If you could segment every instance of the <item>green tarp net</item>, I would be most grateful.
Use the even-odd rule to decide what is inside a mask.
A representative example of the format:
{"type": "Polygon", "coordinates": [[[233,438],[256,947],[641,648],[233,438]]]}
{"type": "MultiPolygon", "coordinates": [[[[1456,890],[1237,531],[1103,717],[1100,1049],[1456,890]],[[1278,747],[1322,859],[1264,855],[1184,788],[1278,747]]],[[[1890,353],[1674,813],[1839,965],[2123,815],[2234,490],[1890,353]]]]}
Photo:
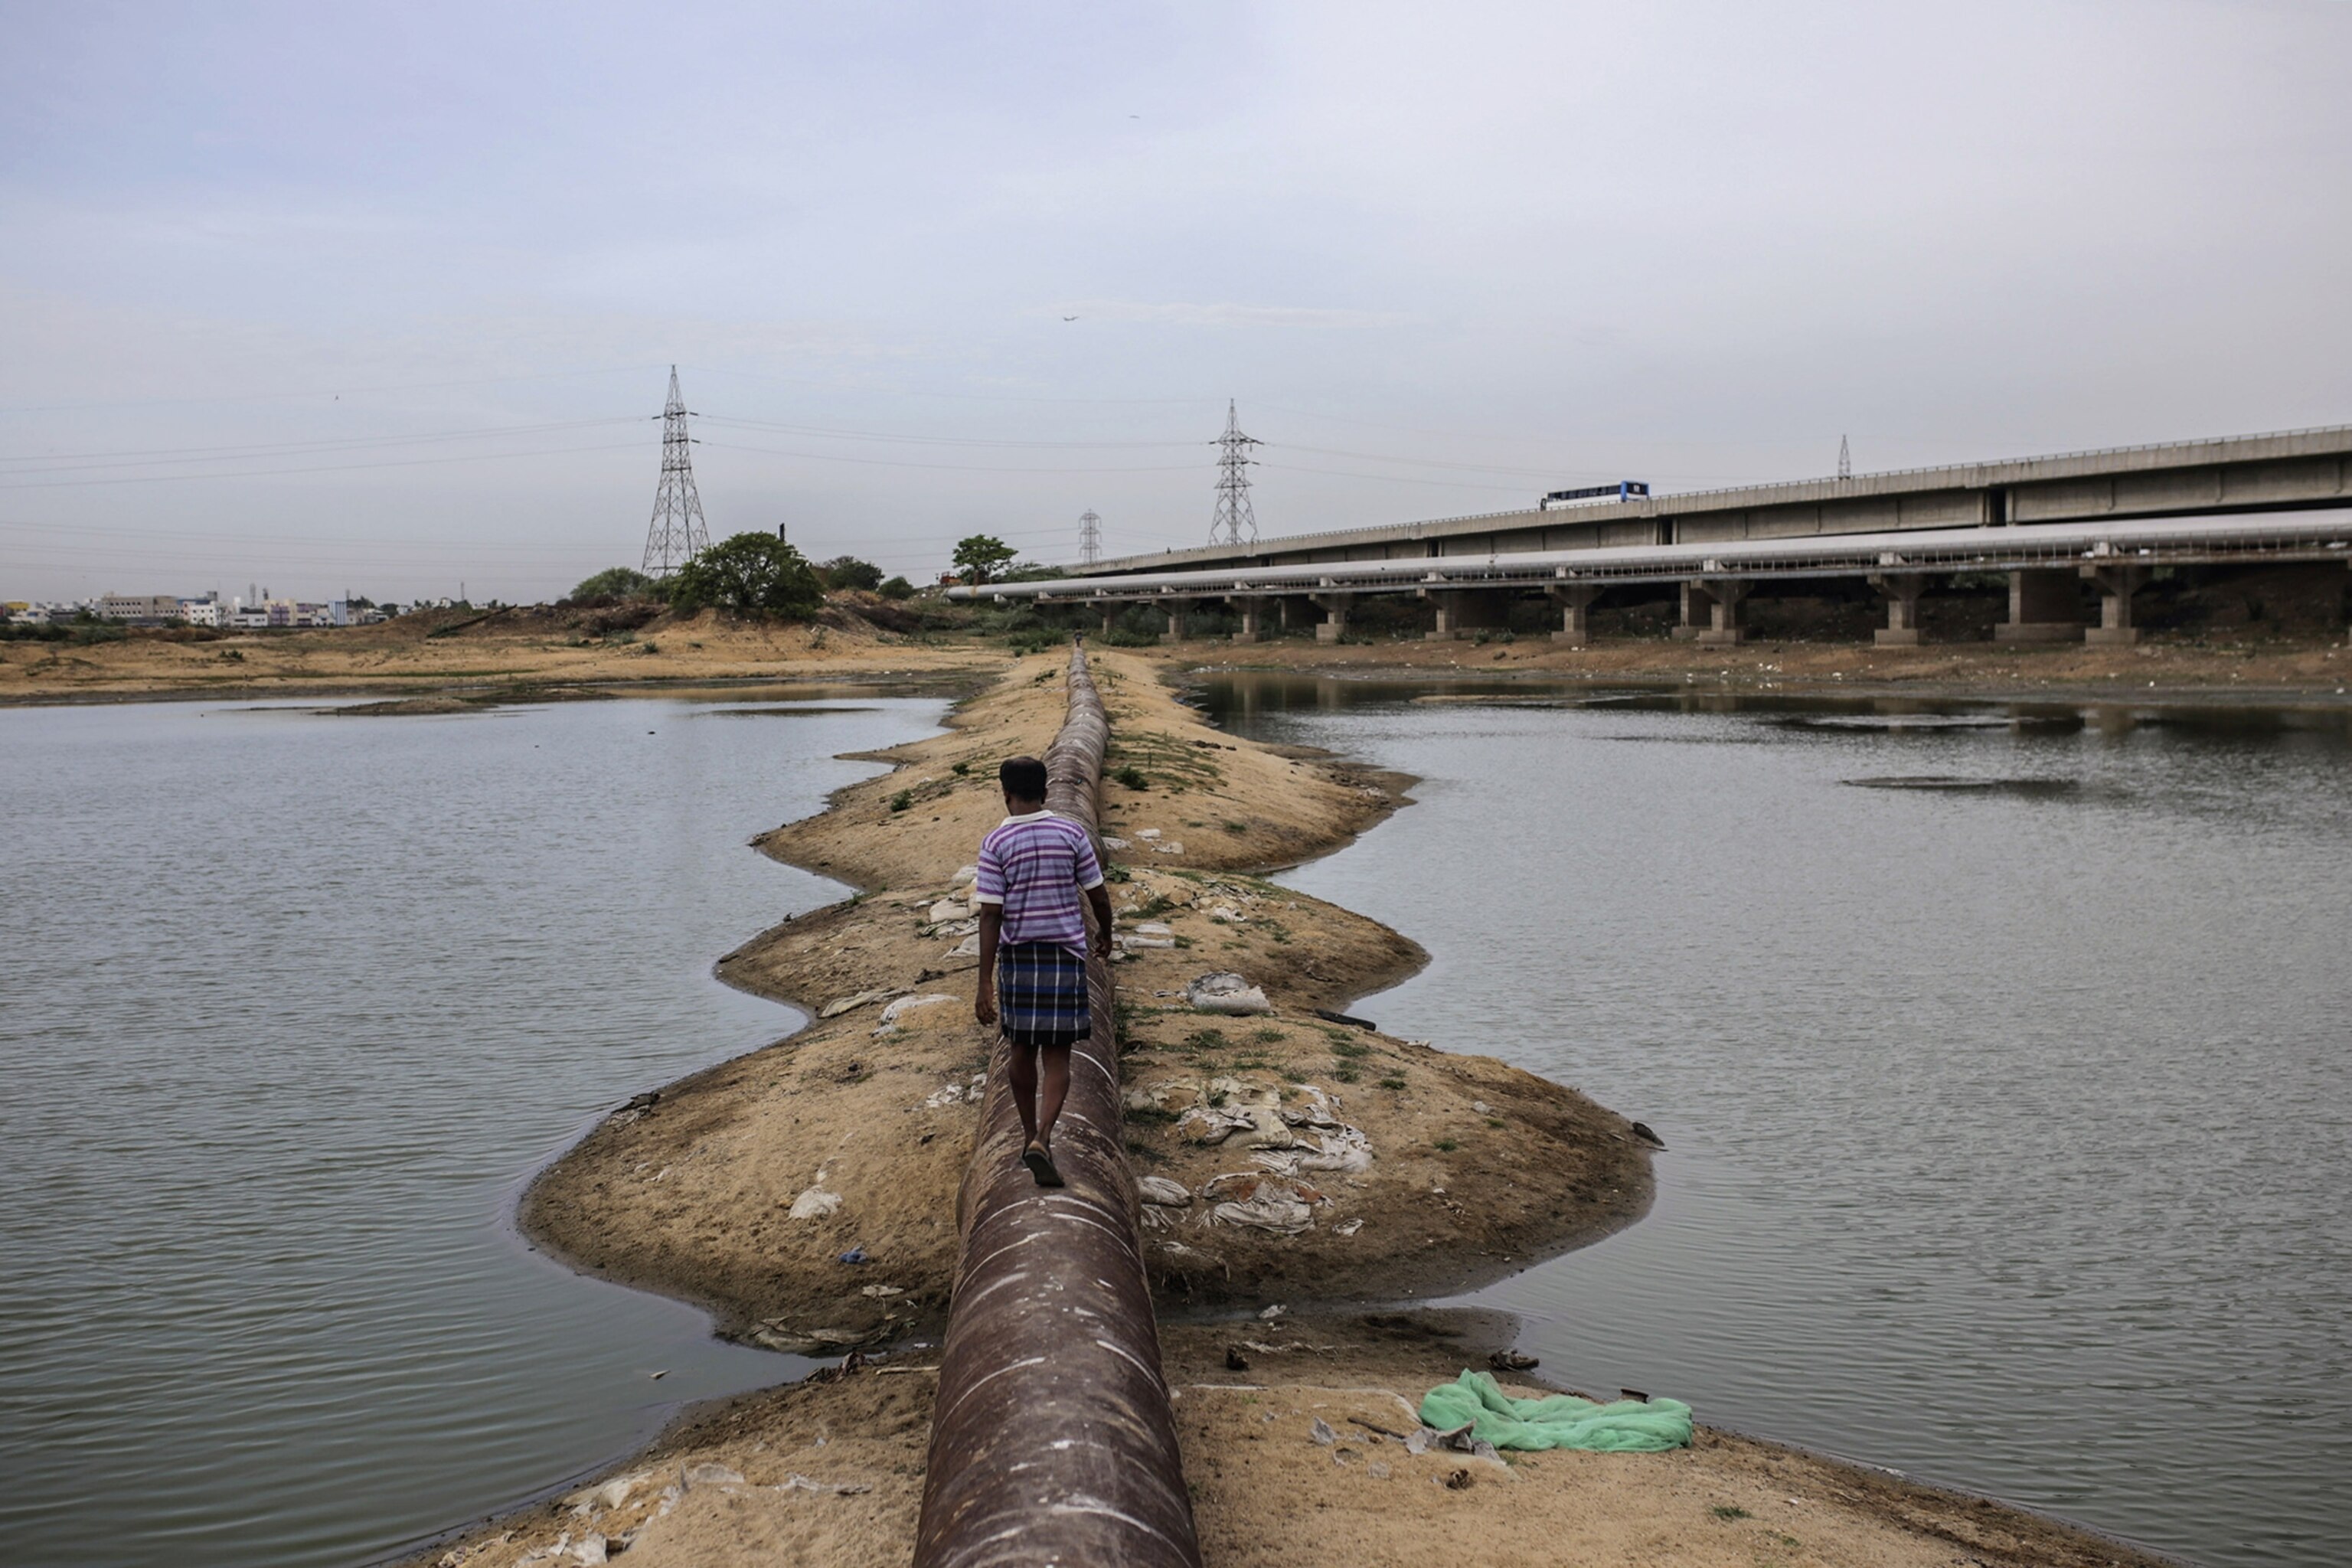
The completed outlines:
{"type": "Polygon", "coordinates": [[[1433,1387],[1420,1405],[1420,1419],[1441,1432],[1471,1426],[1473,1437],[1501,1448],[1530,1450],[1567,1448],[1611,1452],[1651,1452],[1689,1446],[1692,1440],[1691,1407],[1666,1397],[1601,1404],[1568,1394],[1522,1400],[1505,1394],[1489,1373],[1465,1370],[1454,1383],[1433,1387]]]}

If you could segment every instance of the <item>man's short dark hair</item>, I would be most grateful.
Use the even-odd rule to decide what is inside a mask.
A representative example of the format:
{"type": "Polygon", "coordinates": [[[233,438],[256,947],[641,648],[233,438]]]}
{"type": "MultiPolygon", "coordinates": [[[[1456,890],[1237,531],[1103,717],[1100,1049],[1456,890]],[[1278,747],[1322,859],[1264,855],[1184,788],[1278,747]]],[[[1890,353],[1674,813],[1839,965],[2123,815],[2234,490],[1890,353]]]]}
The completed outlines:
{"type": "Polygon", "coordinates": [[[1034,757],[1021,756],[1007,760],[1001,766],[999,774],[1001,785],[1008,795],[1017,799],[1043,801],[1047,795],[1048,774],[1045,763],[1034,757]]]}

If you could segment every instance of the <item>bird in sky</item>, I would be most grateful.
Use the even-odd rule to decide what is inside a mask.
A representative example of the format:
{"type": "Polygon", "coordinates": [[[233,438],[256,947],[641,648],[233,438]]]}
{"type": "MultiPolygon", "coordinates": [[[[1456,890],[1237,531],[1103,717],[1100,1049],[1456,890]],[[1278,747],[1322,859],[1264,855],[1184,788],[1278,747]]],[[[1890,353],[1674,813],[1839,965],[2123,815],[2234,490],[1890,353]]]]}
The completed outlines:
{"type": "Polygon", "coordinates": [[[1074,321],[1081,318],[1076,315],[1066,315],[1060,318],[1065,321],[1074,321]]]}

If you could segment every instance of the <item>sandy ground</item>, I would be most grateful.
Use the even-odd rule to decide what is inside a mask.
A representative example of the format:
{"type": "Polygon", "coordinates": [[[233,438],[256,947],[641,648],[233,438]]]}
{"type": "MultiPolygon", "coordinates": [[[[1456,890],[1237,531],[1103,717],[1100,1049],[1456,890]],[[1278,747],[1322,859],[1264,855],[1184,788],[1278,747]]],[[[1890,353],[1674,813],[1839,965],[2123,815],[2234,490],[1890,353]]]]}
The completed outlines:
{"type": "MultiPolygon", "coordinates": [[[[1163,1327],[1163,1352],[1206,1563],[1213,1568],[1422,1568],[1430,1562],[1471,1560],[1502,1568],[1640,1563],[1705,1568],[1948,1568],[1951,1565],[2153,1568],[2158,1558],[1995,1504],[1708,1428],[1685,1450],[1653,1455],[1514,1454],[1504,1462],[1404,1448],[1421,1394],[1507,1342],[1510,1321],[1497,1313],[1407,1311],[1163,1327]],[[1318,1420],[1337,1437],[1318,1443],[1318,1420]]],[[[613,1475],[478,1529],[414,1561],[450,1568],[592,1561],[626,1542],[626,1562],[646,1568],[707,1568],[735,1563],[814,1568],[899,1568],[911,1558],[934,1385],[934,1357],[912,1353],[701,1408],[613,1475]]],[[[1504,1378],[1514,1393],[1549,1392],[1521,1377],[1504,1378]]]]}
{"type": "Polygon", "coordinates": [[[2175,695],[2323,699],[2343,697],[2352,681],[2352,654],[2340,634],[2333,638],[2235,642],[2160,640],[2126,647],[2056,645],[2007,647],[1971,643],[1892,649],[1854,643],[1758,641],[1727,648],[1703,648],[1690,643],[1642,639],[1571,649],[1532,638],[1483,645],[1468,640],[1327,645],[1292,638],[1246,645],[1196,640],[1165,649],[1161,657],[1217,669],[1327,670],[1354,675],[1392,669],[1423,675],[1503,676],[1612,683],[1667,682],[1794,691],[1893,689],[1977,695],[2121,696],[2175,695]]]}
{"type": "MultiPolygon", "coordinates": [[[[1647,1152],[1623,1118],[1506,1065],[1317,1018],[1417,966],[1419,950],[1377,923],[1263,882],[1248,871],[1328,848],[1394,808],[1410,782],[1220,737],[1172,698],[1154,671],[1199,659],[1184,648],[1162,656],[1097,655],[1119,767],[1142,776],[1107,790],[1123,930],[1165,929],[1118,963],[1130,1142],[1139,1174],[1181,1184],[1185,1202],[1147,1205],[1165,1355],[1208,1564],[1413,1564],[1467,1552],[1497,1564],[2144,1564],[2158,1560],[2019,1510],[1705,1428],[1692,1449],[1662,1455],[1412,1456],[1399,1443],[1423,1392],[1507,1347],[1514,1325],[1499,1314],[1349,1309],[1337,1299],[1391,1299],[1507,1272],[1634,1217],[1648,1199],[1647,1152]],[[1206,969],[1234,969],[1265,988],[1272,1013],[1234,1019],[1191,1010],[1181,987],[1206,969]],[[1272,1180],[1309,1222],[1293,1235],[1210,1215],[1219,1204],[1253,1205],[1272,1180]],[[1360,1169],[1280,1170],[1360,1137],[1373,1157],[1360,1169]]],[[[971,1144],[986,1039],[973,1022],[956,872],[999,813],[992,764],[1012,750],[1040,750],[1061,718],[1060,655],[1023,661],[960,712],[950,733],[886,753],[896,772],[841,792],[827,813],[764,837],[768,851],[866,888],[859,899],[779,925],[721,962],[732,982],[835,1014],[790,1039],[625,1106],[539,1179],[525,1201],[527,1228],[589,1268],[709,1304],[725,1331],[784,1349],[862,1351],[814,1380],[691,1410],[649,1450],[589,1485],[444,1541],[415,1563],[488,1567],[626,1558],[646,1564],[903,1564],[910,1556],[929,1430],[934,1356],[923,1345],[944,1309],[954,1256],[953,1193],[971,1144]]]]}
{"type": "Polygon", "coordinates": [[[1002,667],[1007,658],[1000,649],[884,632],[845,608],[827,611],[827,624],[800,625],[733,620],[709,611],[680,623],[665,616],[633,630],[608,626],[611,612],[522,609],[478,615],[443,612],[403,617],[378,626],[192,638],[185,634],[135,634],[127,641],[89,645],[0,641],[0,704],[183,697],[257,698],[292,695],[414,694],[457,702],[541,699],[575,689],[617,684],[799,679],[822,675],[927,675],[1002,667]]]}
{"type": "MultiPolygon", "coordinates": [[[[366,628],[215,637],[137,633],[128,642],[80,645],[0,641],[0,704],[183,697],[371,694],[463,703],[538,698],[626,684],[806,679],[815,674],[915,676],[1002,668],[1008,659],[1000,647],[963,637],[892,633],[865,617],[891,616],[890,606],[843,601],[816,626],[735,622],[709,612],[680,624],[665,616],[637,626],[622,612],[523,607],[492,614],[435,612],[366,628]]],[[[1591,648],[1567,649],[1542,638],[1328,645],[1296,637],[1247,645],[1197,640],[1154,655],[1223,667],[1505,673],[1608,682],[1660,680],[1767,689],[1882,687],[2013,693],[2221,692],[2334,699],[2352,681],[2346,636],[2315,611],[2291,629],[2265,632],[2263,623],[2210,624],[2195,632],[2151,632],[2141,645],[2119,649],[2076,645],[2009,647],[1977,639],[1906,649],[1876,648],[1859,629],[1848,640],[1761,640],[1717,650],[1658,637],[1608,636],[1591,648]]]]}
{"type": "MultiPolygon", "coordinates": [[[[1224,742],[1132,658],[1108,653],[1093,666],[1114,724],[1113,767],[1139,771],[1142,789],[1112,783],[1106,818],[1124,855],[1113,901],[1139,942],[1119,963],[1129,1148],[1139,1173],[1181,1183],[1186,1201],[1145,1207],[1155,1280],[1168,1300],[1200,1305],[1281,1295],[1363,1298],[1465,1288],[1629,1222],[1649,1201],[1648,1154],[1625,1121],[1567,1089],[1486,1057],[1462,1056],[1317,1017],[1418,968],[1421,951],[1379,923],[1223,868],[1281,861],[1335,841],[1325,822],[1360,827],[1392,807],[1395,784],[1335,763],[1224,742]],[[1194,978],[1236,972],[1264,989],[1272,1012],[1243,1018],[1196,1013],[1182,993],[1194,978]],[[1221,1205],[1270,1211],[1219,1220],[1221,1205]]],[[[777,926],[721,961],[730,982],[835,1017],[621,1110],[535,1183],[523,1205],[526,1229],[596,1272],[705,1303],[728,1331],[773,1348],[828,1352],[940,1329],[955,1261],[954,1197],[971,1147],[991,1037],[971,1015],[974,970],[954,877],[1003,812],[992,773],[1003,755],[1041,751],[1061,721],[1063,655],[1026,659],[1000,687],[963,706],[950,733],[887,752],[898,771],[840,792],[828,813],[763,837],[768,851],[867,887],[865,897],[777,926]]]]}

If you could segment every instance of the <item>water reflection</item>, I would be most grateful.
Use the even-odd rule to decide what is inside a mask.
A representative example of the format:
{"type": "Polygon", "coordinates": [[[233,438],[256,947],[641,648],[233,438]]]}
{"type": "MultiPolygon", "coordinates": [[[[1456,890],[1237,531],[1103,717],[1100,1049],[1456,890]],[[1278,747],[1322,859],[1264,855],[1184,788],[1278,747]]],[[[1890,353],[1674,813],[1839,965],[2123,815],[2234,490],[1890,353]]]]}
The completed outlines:
{"type": "MultiPolygon", "coordinates": [[[[433,716],[322,718],[315,705],[0,710],[0,811],[9,826],[12,913],[0,1022],[0,1526],[14,1558],[47,1563],[310,1563],[356,1561],[488,1510],[633,1448],[676,1403],[796,1376],[807,1363],[716,1342],[695,1309],[578,1277],[520,1246],[509,1226],[519,1184],[629,1094],[785,1034],[797,1016],[717,984],[712,961],[763,925],[839,897],[839,886],[765,860],[745,842],[874,768],[833,757],[902,742],[936,726],[940,701],[885,698],[871,688],[836,689],[789,723],[701,722],[694,702],[631,698],[433,716]]],[[[730,688],[714,695],[731,706],[810,694],[730,688]]]]}
{"type": "Polygon", "coordinates": [[[1639,1226],[1481,1293],[1528,1318],[1527,1345],[1571,1384],[1642,1387],[1693,1398],[1704,1417],[2012,1498],[2215,1563],[2339,1562],[2335,1498],[2352,1466],[2352,1357],[2340,1325],[2352,1289],[2352,1081],[2344,1071],[2352,861],[2352,709],[1698,692],[1244,678],[1203,688],[1209,709],[1230,726],[1281,742],[1325,745],[1419,777],[1419,806],[1285,881],[1383,919],[1431,951],[1428,970],[1361,1008],[1393,1031],[1501,1055],[1652,1123],[1666,1137],[1658,1208],[1639,1226]],[[1541,698],[1551,706],[1416,701],[1426,696],[1541,698]]]}

